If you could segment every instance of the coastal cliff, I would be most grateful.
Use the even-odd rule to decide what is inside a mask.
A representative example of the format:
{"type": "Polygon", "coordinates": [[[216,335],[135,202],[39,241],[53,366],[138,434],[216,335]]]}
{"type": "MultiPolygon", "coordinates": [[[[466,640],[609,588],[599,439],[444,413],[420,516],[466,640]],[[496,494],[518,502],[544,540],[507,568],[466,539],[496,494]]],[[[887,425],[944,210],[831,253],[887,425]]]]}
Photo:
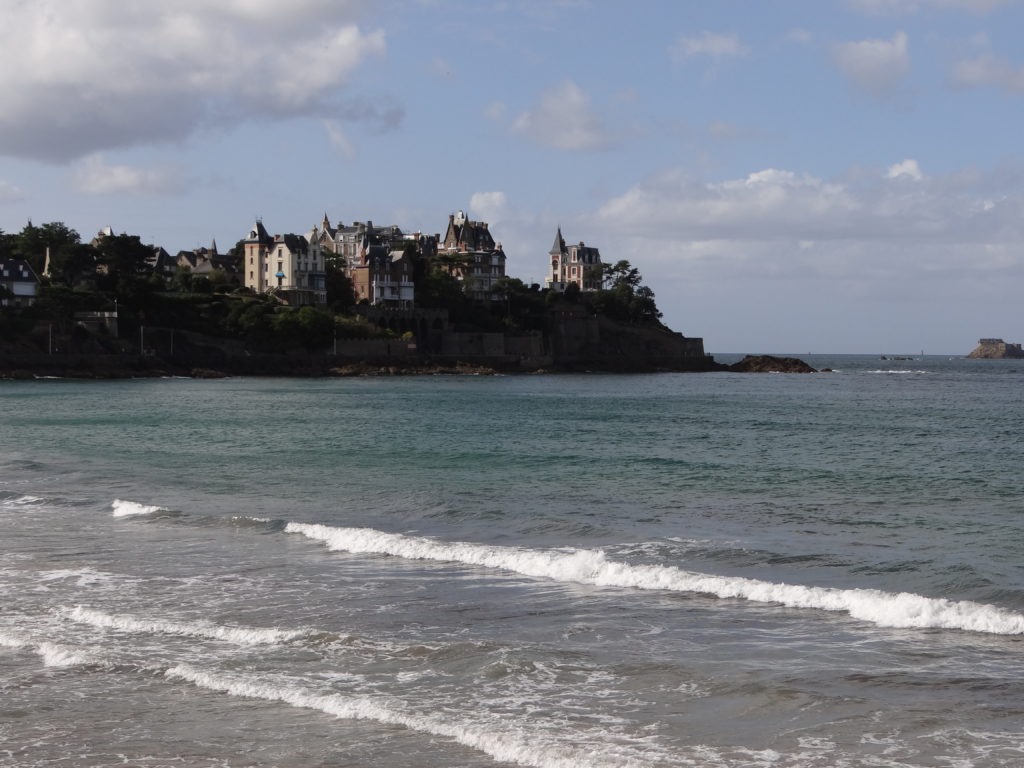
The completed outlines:
{"type": "Polygon", "coordinates": [[[974,359],[1017,359],[1024,358],[1024,352],[1020,343],[1008,343],[999,338],[984,338],[979,340],[979,345],[966,357],[974,359]]]}
{"type": "Polygon", "coordinates": [[[543,333],[520,334],[493,332],[444,331],[428,344],[392,339],[337,340],[329,349],[314,351],[299,349],[274,354],[248,351],[236,341],[190,332],[176,331],[173,346],[161,342],[170,333],[155,327],[148,331],[152,344],[142,356],[134,350],[90,345],[48,353],[30,345],[16,347],[0,344],[0,378],[32,378],[42,376],[96,379],[183,376],[202,378],[229,375],[268,376],[320,376],[512,373],[593,371],[632,373],[665,371],[709,371],[726,369],[704,352],[702,339],[687,337],[660,326],[629,325],[579,311],[555,315],[543,333]]]}

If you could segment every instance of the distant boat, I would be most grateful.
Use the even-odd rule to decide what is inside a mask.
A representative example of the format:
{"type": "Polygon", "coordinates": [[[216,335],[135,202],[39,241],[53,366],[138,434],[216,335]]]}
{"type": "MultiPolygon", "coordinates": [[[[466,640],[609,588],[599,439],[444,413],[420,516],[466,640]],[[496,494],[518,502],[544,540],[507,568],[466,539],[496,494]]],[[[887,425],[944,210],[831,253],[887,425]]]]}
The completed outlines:
{"type": "Polygon", "coordinates": [[[893,356],[881,355],[880,358],[882,360],[890,360],[899,361],[914,360],[915,358],[908,356],[893,356]]]}

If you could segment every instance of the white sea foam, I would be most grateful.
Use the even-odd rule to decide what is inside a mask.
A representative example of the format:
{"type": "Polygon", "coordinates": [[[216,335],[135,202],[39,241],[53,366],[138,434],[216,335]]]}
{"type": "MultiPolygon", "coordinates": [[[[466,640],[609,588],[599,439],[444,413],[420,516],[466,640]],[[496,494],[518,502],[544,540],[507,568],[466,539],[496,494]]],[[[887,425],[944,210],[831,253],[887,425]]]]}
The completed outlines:
{"type": "Polygon", "coordinates": [[[96,663],[97,659],[94,655],[81,649],[48,641],[38,642],[29,635],[18,631],[0,630],[0,647],[19,649],[30,649],[40,656],[45,666],[61,668],[96,663]]]}
{"type": "Polygon", "coordinates": [[[147,505],[127,500],[115,499],[112,503],[113,517],[124,517],[148,515],[159,512],[167,511],[166,508],[154,505],[147,505]]]}
{"type": "Polygon", "coordinates": [[[96,661],[91,655],[80,650],[50,642],[44,642],[36,646],[36,651],[42,658],[45,666],[62,668],[87,664],[96,661]]]}
{"type": "Polygon", "coordinates": [[[122,575],[105,572],[86,567],[77,569],[59,569],[40,572],[37,577],[40,582],[44,583],[54,581],[76,580],[76,586],[93,586],[99,584],[124,582],[128,578],[122,575]]]}
{"type": "Polygon", "coordinates": [[[279,684],[260,679],[209,673],[187,665],[179,665],[165,671],[166,678],[183,680],[200,687],[236,696],[281,702],[293,707],[320,711],[338,718],[357,720],[370,720],[384,724],[400,726],[452,740],[488,755],[498,761],[540,768],[637,768],[650,764],[639,756],[623,754],[631,750],[629,746],[608,744],[606,755],[595,754],[595,745],[557,743],[505,722],[492,726],[460,722],[447,714],[442,718],[407,712],[401,702],[375,697],[317,693],[298,686],[279,684]]]}
{"type": "Polygon", "coordinates": [[[91,663],[95,661],[93,656],[83,651],[63,645],[47,641],[37,644],[29,637],[19,633],[0,631],[0,647],[5,647],[19,649],[31,649],[41,657],[45,666],[50,667],[68,667],[91,663]]]}
{"type": "Polygon", "coordinates": [[[698,593],[803,608],[847,613],[852,617],[881,626],[904,628],[940,628],[1009,635],[1024,634],[1024,615],[977,602],[931,598],[909,593],[892,593],[869,589],[837,589],[776,583],[748,578],[710,575],[659,565],[632,565],[608,560],[600,550],[534,550],[456,542],[446,542],[367,529],[333,527],[314,524],[290,523],[284,529],[324,543],[331,549],[359,553],[385,554],[411,559],[461,563],[510,571],[529,576],[602,586],[698,593]]]}
{"type": "Polygon", "coordinates": [[[5,631],[0,631],[0,647],[19,648],[29,647],[31,643],[28,638],[18,633],[14,633],[5,631]]]}
{"type": "Polygon", "coordinates": [[[41,504],[46,501],[44,498],[30,495],[23,495],[16,498],[4,500],[2,504],[4,506],[16,507],[27,506],[33,506],[41,504]]]}
{"type": "Polygon", "coordinates": [[[281,643],[312,634],[312,630],[287,630],[260,628],[224,626],[202,621],[190,622],[144,619],[128,615],[109,614],[82,606],[78,606],[67,612],[68,617],[74,621],[91,625],[100,628],[113,629],[133,633],[165,634],[198,637],[232,643],[239,645],[260,645],[281,643]]]}

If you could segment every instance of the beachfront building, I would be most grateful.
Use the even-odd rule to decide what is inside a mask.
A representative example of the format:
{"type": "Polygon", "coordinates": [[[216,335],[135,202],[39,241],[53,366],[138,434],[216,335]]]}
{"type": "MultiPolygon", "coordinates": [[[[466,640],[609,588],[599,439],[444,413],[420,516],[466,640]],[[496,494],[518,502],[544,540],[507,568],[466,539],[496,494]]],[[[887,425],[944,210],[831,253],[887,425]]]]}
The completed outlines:
{"type": "Polygon", "coordinates": [[[311,245],[305,236],[292,234],[270,236],[261,221],[257,219],[244,242],[244,257],[242,267],[245,286],[258,293],[270,294],[293,306],[312,305],[326,304],[326,277],[323,251],[318,244],[311,245]]]}
{"type": "Polygon", "coordinates": [[[177,270],[177,262],[176,257],[172,256],[168,251],[161,246],[152,246],[151,254],[146,261],[149,268],[153,273],[161,277],[166,281],[172,280],[177,270]]]}
{"type": "Polygon", "coordinates": [[[545,279],[545,287],[558,292],[564,292],[569,285],[575,284],[583,291],[596,291],[602,288],[602,262],[598,248],[587,246],[581,241],[576,245],[566,245],[559,226],[552,248],[549,252],[550,264],[550,273],[545,279]]]}
{"type": "Polygon", "coordinates": [[[9,307],[29,307],[35,302],[38,292],[39,278],[26,259],[10,257],[0,259],[0,289],[0,306],[9,307]]]}
{"type": "Polygon", "coordinates": [[[391,250],[402,250],[405,240],[409,239],[397,225],[375,227],[372,221],[354,222],[350,225],[345,225],[339,222],[336,226],[332,225],[326,212],[319,226],[314,226],[306,239],[312,244],[319,245],[328,264],[343,271],[346,276],[352,278],[354,269],[364,265],[363,258],[365,250],[372,246],[385,245],[391,250]]]}
{"type": "Polygon", "coordinates": [[[414,305],[415,294],[414,279],[414,266],[411,258],[404,248],[400,250],[392,250],[389,244],[383,243],[364,243],[360,250],[359,263],[351,269],[351,278],[356,301],[365,302],[372,306],[396,309],[411,309],[414,305]]]}
{"type": "Polygon", "coordinates": [[[213,239],[210,247],[179,251],[176,257],[176,267],[186,270],[196,277],[210,279],[214,277],[235,283],[241,283],[239,272],[239,264],[237,258],[231,254],[223,254],[219,253],[215,239],[213,239]]]}
{"type": "Polygon", "coordinates": [[[496,243],[491,233],[487,222],[469,220],[464,212],[460,210],[456,213],[450,214],[446,233],[438,248],[439,256],[446,260],[448,272],[461,281],[466,294],[477,300],[494,300],[493,287],[505,275],[506,258],[500,243],[496,243]]]}

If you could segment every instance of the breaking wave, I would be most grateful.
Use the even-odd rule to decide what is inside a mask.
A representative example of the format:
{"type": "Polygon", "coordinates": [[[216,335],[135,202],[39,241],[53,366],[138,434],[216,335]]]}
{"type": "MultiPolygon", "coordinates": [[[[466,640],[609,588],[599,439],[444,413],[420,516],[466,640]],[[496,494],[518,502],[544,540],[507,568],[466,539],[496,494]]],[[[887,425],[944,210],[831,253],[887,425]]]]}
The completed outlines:
{"type": "Polygon", "coordinates": [[[147,505],[125,500],[115,499],[112,503],[112,511],[114,517],[125,517],[149,515],[162,512],[168,512],[166,508],[154,505],[147,505]]]}
{"type": "Polygon", "coordinates": [[[127,615],[110,614],[80,606],[68,611],[69,618],[74,621],[91,625],[98,628],[112,629],[134,633],[147,633],[189,636],[228,642],[240,645],[258,645],[282,643],[314,634],[312,630],[285,630],[261,628],[223,626],[207,622],[182,622],[142,619],[127,615]]]}
{"type": "Polygon", "coordinates": [[[369,720],[384,724],[401,726],[419,732],[450,739],[504,762],[541,768],[639,768],[650,763],[635,755],[635,750],[623,746],[601,745],[609,751],[634,752],[632,756],[626,754],[597,756],[592,745],[588,747],[555,743],[504,722],[492,728],[482,724],[459,723],[448,717],[434,717],[405,712],[401,704],[382,697],[317,693],[294,685],[285,685],[260,680],[209,673],[184,664],[167,669],[164,677],[185,681],[200,687],[236,696],[279,702],[298,708],[316,710],[342,719],[369,720]]]}
{"type": "Polygon", "coordinates": [[[852,617],[881,626],[899,628],[939,628],[1005,635],[1024,634],[1024,615],[981,603],[927,597],[910,593],[893,593],[872,589],[839,589],[785,584],[740,577],[708,575],[662,565],[634,565],[609,560],[601,550],[536,550],[441,541],[368,529],[333,527],[316,524],[290,523],[284,529],[324,543],[329,549],[358,553],[384,554],[410,559],[460,563],[515,572],[527,576],[602,586],[707,594],[721,598],[737,598],[792,607],[846,613],[852,617]]]}
{"type": "Polygon", "coordinates": [[[30,639],[17,633],[0,632],[0,647],[6,647],[20,649],[30,649],[40,656],[46,667],[61,668],[91,664],[96,661],[95,657],[88,653],[68,646],[46,641],[37,644],[30,639]]]}
{"type": "Polygon", "coordinates": [[[41,497],[30,495],[20,495],[8,497],[0,501],[0,505],[7,507],[37,506],[45,503],[46,499],[41,497]]]}

